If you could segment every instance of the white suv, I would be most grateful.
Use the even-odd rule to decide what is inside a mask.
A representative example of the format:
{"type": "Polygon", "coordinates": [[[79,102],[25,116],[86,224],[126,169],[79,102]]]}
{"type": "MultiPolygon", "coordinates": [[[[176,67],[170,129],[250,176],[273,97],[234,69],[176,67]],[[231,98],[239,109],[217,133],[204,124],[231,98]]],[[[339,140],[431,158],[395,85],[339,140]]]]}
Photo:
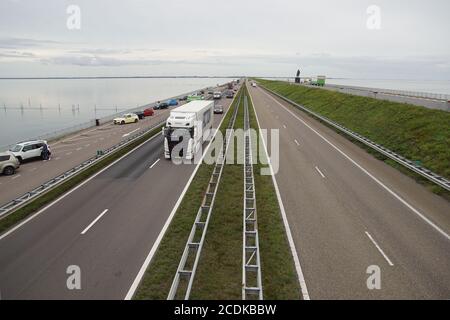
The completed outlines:
{"type": "Polygon", "coordinates": [[[43,140],[37,140],[35,141],[31,141],[23,142],[19,143],[12,147],[9,151],[21,162],[25,160],[33,158],[42,157],[42,151],[44,144],[47,145],[47,147],[50,153],[50,148],[48,147],[47,141],[43,140]]]}

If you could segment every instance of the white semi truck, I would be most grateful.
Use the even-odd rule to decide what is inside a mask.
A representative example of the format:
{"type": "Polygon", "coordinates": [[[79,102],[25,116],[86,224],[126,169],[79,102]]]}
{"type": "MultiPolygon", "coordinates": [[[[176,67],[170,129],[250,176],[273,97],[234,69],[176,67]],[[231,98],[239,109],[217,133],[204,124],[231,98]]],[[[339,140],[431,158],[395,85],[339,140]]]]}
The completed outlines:
{"type": "Polygon", "coordinates": [[[166,160],[173,157],[171,156],[189,159],[193,159],[195,154],[199,151],[203,143],[211,133],[214,114],[214,101],[192,101],[186,104],[171,110],[170,115],[166,121],[166,125],[163,129],[164,143],[164,151],[166,160]]]}

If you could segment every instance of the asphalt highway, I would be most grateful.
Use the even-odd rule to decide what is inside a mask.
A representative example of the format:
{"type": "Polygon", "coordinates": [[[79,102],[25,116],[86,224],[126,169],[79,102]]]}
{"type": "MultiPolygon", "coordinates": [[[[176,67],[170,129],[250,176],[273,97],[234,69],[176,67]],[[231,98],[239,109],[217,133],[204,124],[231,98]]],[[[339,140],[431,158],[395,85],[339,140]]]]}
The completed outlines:
{"type": "MultiPolygon", "coordinates": [[[[175,165],[163,157],[163,139],[161,135],[157,135],[130,154],[69,194],[18,228],[0,236],[0,293],[2,299],[123,299],[128,291],[196,165],[175,165]],[[67,283],[69,266],[79,266],[81,273],[81,290],[68,290],[67,283]]],[[[226,112],[232,100],[223,98],[221,102],[226,112]]],[[[215,115],[214,126],[218,125],[224,115],[215,115]]]]}
{"type": "Polygon", "coordinates": [[[309,294],[312,299],[450,299],[450,203],[430,192],[410,178],[375,158],[337,133],[262,89],[248,87],[262,128],[280,130],[280,168],[276,178],[309,294]],[[371,274],[366,273],[371,266],[379,266],[381,289],[368,290],[367,281],[371,274]]]}

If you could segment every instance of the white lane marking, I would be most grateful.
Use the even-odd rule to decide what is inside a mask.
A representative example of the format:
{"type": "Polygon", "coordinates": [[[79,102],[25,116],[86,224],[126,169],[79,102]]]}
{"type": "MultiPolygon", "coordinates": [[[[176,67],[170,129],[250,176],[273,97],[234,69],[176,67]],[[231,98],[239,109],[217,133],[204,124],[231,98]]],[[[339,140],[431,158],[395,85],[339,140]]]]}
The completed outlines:
{"type": "Polygon", "coordinates": [[[74,150],[78,151],[82,150],[82,147],[79,147],[74,150]]]}
{"type": "MultiPolygon", "coordinates": [[[[294,241],[292,236],[291,231],[281,196],[276,178],[271,164],[269,160],[269,167],[271,171],[272,180],[274,185],[282,217],[291,252],[293,257],[300,286],[302,294],[304,300],[310,300],[310,298],[305,280],[301,266],[300,261],[294,241]]],[[[260,130],[261,140],[263,144],[264,149],[267,159],[269,159],[267,148],[265,141],[260,130]]],[[[261,128],[259,120],[256,109],[256,107],[254,107],[255,114],[259,129],[261,128]]],[[[250,99],[253,106],[254,106],[252,96],[249,92],[250,99]]]]}
{"type": "Polygon", "coordinates": [[[73,153],[71,152],[67,152],[66,155],[71,155],[73,153]]]}
{"type": "Polygon", "coordinates": [[[317,166],[315,166],[316,171],[323,177],[321,178],[325,178],[325,176],[317,166]]]}
{"type": "Polygon", "coordinates": [[[146,141],[137,146],[124,155],[113,162],[92,176],[64,194],[60,197],[55,200],[48,205],[37,212],[8,231],[0,235],[0,241],[20,228],[27,223],[35,218],[41,214],[46,210],[62,200],[69,195],[77,190],[102,173],[107,170],[132,153],[141,147],[145,144],[160,136],[158,133],[146,141]]]}
{"type": "Polygon", "coordinates": [[[123,135],[122,136],[122,137],[126,137],[135,132],[141,129],[139,128],[136,129],[123,135]]]}
{"type": "Polygon", "coordinates": [[[89,147],[90,145],[91,144],[86,144],[85,147],[89,147]]]}
{"type": "MultiPolygon", "coordinates": [[[[191,175],[179,197],[163,227],[153,245],[143,264],[140,269],[127,294],[124,299],[127,300],[131,300],[144,276],[147,269],[152,260],[155,253],[167,230],[186,193],[204,158],[213,140],[211,139],[202,156],[191,175]]],[[[227,114],[231,108],[227,108],[227,110],[217,127],[220,128],[227,114]]],[[[235,95],[232,100],[229,106],[234,102],[237,95],[235,95]]],[[[212,136],[215,136],[219,130],[217,129],[212,136]]]]}
{"type": "Polygon", "coordinates": [[[159,158],[148,168],[151,169],[160,161],[160,158],[159,158]]]}
{"type": "Polygon", "coordinates": [[[35,168],[31,168],[29,171],[31,172],[37,170],[37,167],[33,167],[35,168]]]}
{"type": "Polygon", "coordinates": [[[344,152],[341,150],[321,134],[290,110],[279,102],[269,94],[262,90],[262,92],[268,96],[298,120],[315,133],[333,148],[337,151],[367,175],[379,185],[388,192],[395,198],[408,208],[419,217],[433,228],[442,235],[448,240],[450,240],[450,235],[449,235],[421,213],[396,193],[379,180],[344,152]]]}
{"type": "Polygon", "coordinates": [[[55,160],[59,160],[60,158],[61,157],[56,157],[55,160]]]}
{"type": "Polygon", "coordinates": [[[11,180],[14,180],[20,177],[21,177],[20,173],[19,175],[17,175],[11,178],[11,180]]]}
{"type": "Polygon", "coordinates": [[[300,147],[300,144],[295,138],[294,141],[298,147],[299,145],[300,147]]]}
{"type": "Polygon", "coordinates": [[[286,129],[287,128],[286,125],[283,125],[283,128],[286,129]]]}
{"type": "Polygon", "coordinates": [[[108,209],[105,209],[102,213],[87,226],[81,233],[81,235],[84,235],[102,216],[108,212],[108,209]]]}
{"type": "Polygon", "coordinates": [[[394,265],[390,259],[388,257],[377,243],[370,234],[366,231],[365,233],[367,236],[375,246],[382,255],[386,261],[387,261],[390,266],[394,266],[394,265]]]}

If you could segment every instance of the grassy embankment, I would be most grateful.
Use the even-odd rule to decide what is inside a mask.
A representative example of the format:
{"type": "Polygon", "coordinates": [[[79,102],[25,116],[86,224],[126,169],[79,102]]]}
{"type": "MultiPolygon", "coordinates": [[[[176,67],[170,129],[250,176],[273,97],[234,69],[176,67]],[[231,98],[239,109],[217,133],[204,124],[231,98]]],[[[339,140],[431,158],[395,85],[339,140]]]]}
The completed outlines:
{"type": "MultiPolygon", "coordinates": [[[[450,179],[450,113],[439,110],[434,110],[408,104],[363,97],[320,89],[289,84],[285,82],[257,79],[260,84],[306,107],[311,110],[324,116],[368,138],[377,143],[386,147],[412,161],[416,161],[432,171],[450,179]]],[[[413,177],[419,182],[425,185],[434,192],[450,200],[450,193],[440,187],[433,184],[419,175],[414,173],[381,154],[365,146],[361,143],[345,135],[349,139],[366,149],[370,153],[394,167],[413,177]]]]}
{"type": "Polygon", "coordinates": [[[73,188],[118,159],[136,147],[160,132],[162,127],[162,124],[140,138],[104,158],[97,163],[87,168],[48,192],[39,197],[0,220],[0,233],[5,231],[29,216],[64,194],[73,188]]]}

